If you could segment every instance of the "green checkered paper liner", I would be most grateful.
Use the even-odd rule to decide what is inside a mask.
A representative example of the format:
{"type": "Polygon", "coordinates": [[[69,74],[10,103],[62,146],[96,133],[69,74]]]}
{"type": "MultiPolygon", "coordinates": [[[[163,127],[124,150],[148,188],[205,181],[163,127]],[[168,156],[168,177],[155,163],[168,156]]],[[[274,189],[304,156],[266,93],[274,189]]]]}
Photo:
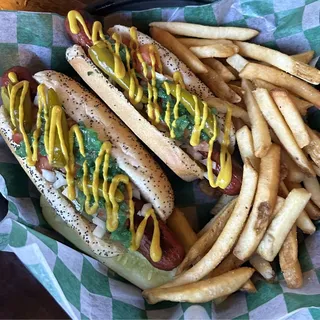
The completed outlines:
{"type": "MultiPolygon", "coordinates": [[[[48,226],[42,217],[38,193],[2,140],[0,144],[0,191],[8,201],[8,212],[5,218],[0,224],[0,250],[14,252],[33,275],[37,278],[71,318],[76,319],[201,319],[320,319],[320,238],[319,225],[315,234],[306,238],[299,248],[299,259],[303,270],[304,286],[298,290],[287,288],[278,269],[277,283],[269,284],[256,277],[255,282],[258,292],[254,294],[236,293],[217,307],[213,303],[197,304],[164,302],[153,306],[146,304],[139,290],[97,261],[79,252],[48,226]]],[[[213,2],[209,5],[194,7],[157,9],[135,12],[122,12],[105,17],[105,25],[110,26],[116,23],[136,26],[143,31],[147,30],[148,23],[152,21],[182,21],[212,25],[225,25],[249,27],[262,31],[255,41],[291,54],[314,49],[317,57],[311,62],[316,66],[320,52],[320,1],[304,0],[225,0],[213,2]]],[[[1,11],[0,16],[0,74],[13,65],[27,66],[34,72],[49,68],[66,73],[71,76],[76,76],[64,58],[65,50],[70,44],[64,32],[63,17],[54,14],[1,11]]],[[[195,228],[200,229],[210,218],[209,211],[214,204],[213,198],[208,198],[198,191],[198,183],[186,183],[169,173],[175,193],[177,206],[181,207],[195,228]]]]}

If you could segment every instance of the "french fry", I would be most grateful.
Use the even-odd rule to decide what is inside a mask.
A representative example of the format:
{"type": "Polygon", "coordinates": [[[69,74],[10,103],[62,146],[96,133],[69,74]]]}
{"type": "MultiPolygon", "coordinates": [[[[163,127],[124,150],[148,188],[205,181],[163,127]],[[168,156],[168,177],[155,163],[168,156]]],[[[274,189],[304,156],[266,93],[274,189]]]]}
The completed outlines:
{"type": "Polygon", "coordinates": [[[231,89],[238,94],[241,98],[242,101],[244,94],[244,90],[240,87],[236,85],[232,84],[228,84],[231,89]]]}
{"type": "MultiPolygon", "coordinates": [[[[225,209],[228,204],[234,200],[237,196],[228,195],[226,194],[222,194],[220,198],[219,198],[217,202],[214,206],[210,211],[211,215],[215,216],[219,214],[220,214],[221,211],[225,209]]],[[[207,228],[208,231],[207,225],[212,225],[214,219],[211,219],[203,229],[199,231],[198,236],[198,237],[206,231],[203,230],[207,228]]],[[[233,208],[232,209],[233,211],[233,208]]]]}
{"type": "Polygon", "coordinates": [[[238,75],[242,78],[252,80],[256,78],[264,80],[269,82],[273,84],[284,88],[310,102],[316,105],[320,105],[320,92],[309,84],[288,74],[284,72],[271,67],[255,63],[248,63],[244,68],[238,75]]]}
{"type": "Polygon", "coordinates": [[[207,66],[207,73],[205,74],[197,74],[197,75],[209,88],[217,97],[232,103],[236,103],[240,101],[241,99],[223,80],[218,73],[211,68],[207,66]]]}
{"type": "Polygon", "coordinates": [[[205,65],[186,47],[181,43],[173,36],[168,32],[155,27],[151,27],[150,32],[152,38],[168,49],[173,53],[183,62],[195,73],[207,73],[207,69],[205,65]]]}
{"type": "Polygon", "coordinates": [[[203,46],[219,44],[231,44],[232,46],[233,42],[231,40],[221,39],[208,39],[190,38],[177,38],[181,43],[188,47],[199,46],[203,46]]]}
{"type": "Polygon", "coordinates": [[[311,60],[312,60],[314,55],[314,51],[312,50],[308,51],[306,51],[299,54],[296,54],[291,56],[294,60],[299,61],[304,63],[309,64],[311,60]]]}
{"type": "Polygon", "coordinates": [[[312,164],[313,167],[315,171],[317,176],[320,177],[320,169],[316,164],[312,164]]]}
{"type": "Polygon", "coordinates": [[[236,131],[236,138],[238,146],[243,161],[244,163],[246,159],[248,159],[255,170],[259,171],[259,169],[260,159],[256,157],[254,153],[253,138],[250,129],[246,126],[245,126],[236,131]]]}
{"type": "MultiPolygon", "coordinates": [[[[236,78],[225,65],[218,60],[214,58],[207,58],[202,60],[202,62],[206,65],[210,67],[218,73],[226,83],[236,79],[236,78]]],[[[209,41],[213,41],[212,40],[209,40],[209,41]]],[[[217,40],[213,40],[214,41],[216,41],[217,40]]]]}
{"type": "Polygon", "coordinates": [[[257,253],[262,257],[268,261],[273,261],[276,256],[279,252],[290,230],[310,199],[311,194],[301,187],[300,189],[292,189],[285,201],[284,205],[274,218],[271,223],[257,249],[257,253]]]}
{"type": "Polygon", "coordinates": [[[234,55],[230,57],[226,60],[229,65],[233,68],[239,72],[241,72],[244,68],[249,62],[249,61],[244,58],[240,55],[238,54],[234,54],[234,55]]]}
{"type": "Polygon", "coordinates": [[[285,90],[277,89],[272,89],[270,93],[275,102],[294,136],[297,143],[300,148],[307,146],[310,142],[310,138],[306,128],[306,126],[297,108],[292,101],[285,90]]]}
{"type": "Polygon", "coordinates": [[[283,163],[287,168],[288,172],[287,176],[287,180],[292,181],[290,182],[295,182],[299,183],[302,182],[305,176],[304,174],[298,166],[291,158],[287,152],[287,151],[282,148],[281,151],[281,163],[283,163]]]}
{"type": "Polygon", "coordinates": [[[232,110],[232,117],[242,119],[246,124],[250,124],[249,116],[248,115],[247,111],[243,109],[238,106],[227,101],[225,101],[219,98],[213,97],[211,97],[206,99],[206,101],[209,107],[213,107],[216,108],[219,113],[223,113],[226,114],[229,106],[232,110]]]}
{"type": "Polygon", "coordinates": [[[249,260],[250,263],[255,270],[262,275],[262,277],[266,279],[268,281],[273,281],[275,277],[275,273],[273,269],[272,268],[271,264],[260,256],[256,254],[254,254],[249,260]]]}
{"type": "Polygon", "coordinates": [[[246,125],[242,119],[238,118],[233,118],[233,123],[235,130],[236,131],[237,131],[246,125]]]}
{"type": "Polygon", "coordinates": [[[307,213],[310,218],[310,219],[315,220],[319,220],[320,218],[320,209],[310,200],[307,204],[305,209],[307,213]]]}
{"type": "Polygon", "coordinates": [[[208,277],[215,277],[230,271],[239,268],[245,261],[240,260],[231,252],[217,267],[209,273],[208,277]]]}
{"type": "Polygon", "coordinates": [[[294,225],[287,236],[285,240],[279,253],[279,259],[280,267],[287,285],[290,288],[300,288],[303,284],[303,278],[301,269],[300,264],[298,258],[298,246],[296,226],[294,225]]]}
{"type": "Polygon", "coordinates": [[[258,185],[252,210],[233,252],[236,257],[241,260],[246,260],[254,253],[260,242],[267,228],[276,203],[279,183],[280,167],[280,147],[274,144],[270,148],[266,156],[262,158],[260,164],[258,185]]]}
{"type": "Polygon", "coordinates": [[[311,199],[315,205],[316,204],[319,208],[320,206],[320,188],[318,180],[316,177],[310,177],[312,178],[305,177],[303,181],[304,186],[307,191],[311,193],[311,199]]]}
{"type": "Polygon", "coordinates": [[[315,164],[319,167],[320,167],[320,139],[318,135],[310,128],[307,125],[307,130],[310,137],[310,144],[304,148],[304,149],[311,158],[315,164]]]}
{"type": "Polygon", "coordinates": [[[308,65],[302,62],[298,61],[287,55],[278,51],[265,47],[252,43],[237,41],[234,43],[240,48],[239,54],[244,56],[258,61],[262,61],[274,66],[282,70],[303,80],[313,84],[320,84],[320,71],[315,68],[308,65]]]}
{"type": "Polygon", "coordinates": [[[239,40],[241,41],[248,40],[254,37],[260,33],[256,30],[247,28],[231,27],[216,27],[180,22],[153,22],[148,25],[150,26],[157,27],[168,31],[173,34],[191,37],[209,39],[220,39],[239,40]]]}
{"type": "Polygon", "coordinates": [[[178,267],[176,274],[177,275],[183,272],[201,257],[208,252],[208,251],[212,246],[215,242],[223,229],[231,214],[234,208],[236,203],[236,198],[229,203],[210,221],[210,225],[207,231],[203,233],[190,249],[187,253],[184,259],[178,267]]]}
{"type": "Polygon", "coordinates": [[[249,279],[240,289],[240,291],[246,292],[249,293],[256,293],[257,291],[257,290],[253,282],[249,279]]]}
{"type": "Polygon", "coordinates": [[[311,176],[315,176],[315,173],[309,161],[303,152],[299,147],[296,142],[293,135],[274,102],[269,93],[266,89],[256,89],[253,93],[264,117],[279,139],[284,147],[296,163],[306,174],[311,176]]]}
{"type": "Polygon", "coordinates": [[[242,82],[242,87],[245,91],[244,100],[246,104],[247,108],[248,115],[251,123],[251,127],[253,139],[255,154],[256,158],[261,158],[265,156],[269,149],[271,145],[271,139],[267,123],[263,116],[257,103],[252,93],[253,88],[251,83],[247,80],[243,79],[242,82]]]}
{"type": "Polygon", "coordinates": [[[188,221],[182,212],[177,208],[175,208],[170,216],[167,220],[167,224],[181,244],[184,246],[185,252],[188,252],[197,240],[197,236],[193,229],[191,227],[188,221]]]}
{"type": "Polygon", "coordinates": [[[203,46],[195,46],[189,47],[190,51],[192,51],[197,57],[201,59],[206,58],[226,58],[231,56],[238,52],[238,48],[236,45],[232,44],[228,44],[216,43],[218,44],[214,44],[203,46]]]}
{"type": "Polygon", "coordinates": [[[239,72],[235,69],[229,65],[228,64],[224,64],[229,71],[233,74],[236,79],[239,79],[239,72]]]}
{"type": "MultiPolygon", "coordinates": [[[[307,110],[314,105],[312,103],[305,100],[301,99],[294,95],[289,92],[288,93],[290,99],[291,99],[298,109],[301,115],[304,116],[307,114],[307,110]]],[[[269,91],[273,90],[274,89],[282,89],[266,81],[259,79],[253,79],[253,84],[254,84],[256,88],[263,88],[268,90],[269,91]]]]}
{"type": "Polygon", "coordinates": [[[142,294],[149,304],[154,304],[164,300],[179,302],[201,303],[210,301],[223,296],[229,295],[238,290],[249,280],[254,272],[253,268],[244,267],[229,272],[214,278],[212,278],[189,284],[168,288],[157,288],[145,290],[142,294]]]}
{"type": "MultiPolygon", "coordinates": [[[[303,233],[308,234],[313,234],[316,230],[315,226],[306,211],[307,207],[310,202],[310,200],[306,206],[305,210],[302,211],[296,221],[296,224],[300,230],[302,230],[303,233]]],[[[286,199],[287,195],[288,197],[289,191],[287,187],[283,181],[281,181],[279,187],[279,195],[286,199]]],[[[297,188],[301,188],[300,184],[293,185],[297,188]]],[[[291,190],[295,187],[291,187],[290,190],[291,190]]]]}
{"type": "Polygon", "coordinates": [[[258,174],[252,167],[249,162],[245,162],[244,166],[242,186],[234,209],[229,219],[215,243],[204,257],[190,269],[180,275],[170,282],[167,283],[160,287],[168,287],[177,286],[200,280],[208,274],[227,256],[237,240],[240,233],[247,218],[254,196],[258,178],[258,174]]]}

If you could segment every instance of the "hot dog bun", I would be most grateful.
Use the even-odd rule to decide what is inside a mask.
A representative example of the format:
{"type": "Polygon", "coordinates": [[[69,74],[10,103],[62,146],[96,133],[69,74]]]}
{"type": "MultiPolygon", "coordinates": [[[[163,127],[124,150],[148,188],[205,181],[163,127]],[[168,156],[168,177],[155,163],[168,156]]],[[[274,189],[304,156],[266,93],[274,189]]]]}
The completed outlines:
{"type": "MultiPolygon", "coordinates": [[[[186,153],[181,148],[177,146],[173,140],[166,136],[141,115],[122,93],[109,80],[95,65],[79,45],[75,45],[67,49],[66,58],[71,65],[80,76],[98,95],[120,118],[136,135],[140,139],[169,167],[181,178],[186,181],[190,181],[203,178],[204,170],[186,153]]],[[[150,37],[140,32],[137,32],[138,40],[141,45],[146,44],[153,44],[157,47],[164,70],[166,74],[171,75],[176,71],[180,71],[183,77],[187,89],[192,93],[198,95],[202,100],[213,96],[213,94],[207,86],[199,80],[191,70],[172,53],[150,37]]],[[[130,28],[123,26],[117,25],[110,29],[110,32],[116,32],[123,37],[130,38],[130,28]]],[[[234,128],[232,127],[230,133],[230,142],[231,150],[234,146],[235,140],[234,128]]],[[[225,115],[219,114],[218,119],[221,131],[224,127],[225,115]]]]}
{"type": "Polygon", "coordinates": [[[165,271],[155,268],[138,252],[127,251],[120,256],[114,257],[108,257],[108,258],[97,255],[91,248],[87,246],[75,229],[70,229],[61,217],[56,213],[43,195],[40,199],[40,203],[44,217],[50,226],[55,230],[62,235],[82,251],[96,259],[141,289],[153,288],[168,282],[173,279],[175,271],[165,271]]]}
{"type": "Polygon", "coordinates": [[[83,122],[86,126],[94,129],[98,134],[99,140],[104,141],[109,140],[113,147],[111,153],[116,160],[120,168],[125,171],[132,181],[139,189],[146,200],[152,204],[158,215],[162,220],[166,220],[172,212],[174,205],[174,198],[171,186],[166,176],[159,166],[146,150],[142,146],[132,132],[98,99],[74,80],[63,74],[49,70],[36,73],[34,77],[39,83],[43,83],[49,88],[53,88],[57,93],[64,107],[67,114],[78,123],[83,122]]]}

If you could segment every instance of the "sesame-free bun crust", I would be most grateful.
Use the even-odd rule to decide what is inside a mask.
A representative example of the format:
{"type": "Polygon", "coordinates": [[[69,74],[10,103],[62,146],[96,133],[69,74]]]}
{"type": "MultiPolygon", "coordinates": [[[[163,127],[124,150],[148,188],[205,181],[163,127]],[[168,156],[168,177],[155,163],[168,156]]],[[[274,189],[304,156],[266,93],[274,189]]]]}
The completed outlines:
{"type": "Polygon", "coordinates": [[[119,117],[135,134],[141,140],[167,165],[180,177],[188,182],[203,177],[203,170],[179,147],[175,144],[173,140],[166,136],[141,115],[127,99],[121,91],[114,86],[86,55],[83,49],[79,45],[75,45],[67,49],[66,57],[68,61],[80,76],[96,93],[119,117]]]}
{"type": "Polygon", "coordinates": [[[36,73],[33,77],[40,83],[44,83],[48,88],[52,88],[56,91],[67,114],[78,123],[83,122],[86,126],[91,128],[96,131],[100,140],[103,141],[109,140],[112,145],[111,154],[116,160],[120,168],[128,175],[130,179],[138,188],[145,199],[152,204],[159,217],[163,220],[166,220],[172,212],[174,205],[174,198],[171,186],[163,171],[130,130],[114,115],[110,109],[90,92],[75,81],[63,74],[50,70],[36,73]]]}

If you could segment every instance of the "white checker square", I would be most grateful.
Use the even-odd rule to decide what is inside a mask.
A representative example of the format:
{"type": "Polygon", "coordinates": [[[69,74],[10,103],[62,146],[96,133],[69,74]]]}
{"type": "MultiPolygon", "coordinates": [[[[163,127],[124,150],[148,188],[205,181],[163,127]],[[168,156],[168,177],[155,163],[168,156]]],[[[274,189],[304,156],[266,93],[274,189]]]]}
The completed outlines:
{"type": "Polygon", "coordinates": [[[215,319],[231,319],[236,317],[240,315],[248,313],[248,311],[245,293],[241,292],[236,292],[238,293],[233,294],[226,300],[222,303],[216,306],[213,302],[212,305],[212,318],[215,319]]]}
{"type": "MultiPolygon", "coordinates": [[[[74,315],[75,319],[81,319],[81,314],[79,310],[74,306],[70,303],[69,304],[70,308],[71,306],[71,310],[73,313],[73,317],[74,315]]],[[[71,316],[70,313],[69,315],[71,316]]]]}
{"type": "Polygon", "coordinates": [[[184,320],[191,320],[198,319],[205,320],[209,320],[211,319],[208,314],[205,308],[200,305],[191,305],[184,313],[184,320]]]}
{"type": "MultiPolygon", "coordinates": [[[[6,217],[2,222],[1,220],[0,227],[0,233],[5,234],[10,234],[12,229],[12,224],[14,223],[11,218],[6,217]]],[[[0,177],[1,179],[1,175],[0,177]]]]}
{"type": "MultiPolygon", "coordinates": [[[[46,261],[51,270],[53,270],[56,262],[56,254],[46,245],[38,238],[31,233],[29,231],[27,234],[27,238],[26,245],[37,245],[46,261]]],[[[36,262],[34,261],[33,263],[35,264],[36,262]]]]}
{"type": "Polygon", "coordinates": [[[288,288],[284,280],[280,281],[280,284],[284,293],[292,293],[304,295],[314,295],[319,294],[319,282],[316,274],[314,270],[310,270],[310,271],[303,273],[303,286],[300,288],[296,289],[292,289],[288,288]]]}
{"type": "Polygon", "coordinates": [[[80,253],[58,242],[57,241],[58,247],[58,256],[61,260],[66,266],[75,276],[78,280],[81,280],[81,276],[83,263],[83,255],[80,253]]]}
{"type": "Polygon", "coordinates": [[[213,8],[214,12],[217,22],[218,25],[221,25],[235,21],[244,19],[243,18],[242,11],[240,1],[238,0],[227,0],[223,1],[218,1],[213,4],[213,8]]]}
{"type": "Polygon", "coordinates": [[[126,303],[143,310],[145,309],[145,304],[144,299],[143,299],[141,294],[141,290],[134,286],[130,284],[125,283],[109,278],[109,283],[110,289],[112,296],[113,299],[119,300],[126,303]]]}
{"type": "Polygon", "coordinates": [[[112,299],[108,297],[103,296],[94,294],[89,292],[85,287],[81,285],[80,293],[81,305],[81,313],[88,317],[90,319],[112,319],[112,299]]]}
{"type": "Polygon", "coordinates": [[[320,231],[317,231],[317,232],[310,236],[305,239],[305,244],[310,258],[315,269],[316,268],[320,268],[320,252],[319,248],[320,238],[320,231]]]}
{"type": "Polygon", "coordinates": [[[305,0],[284,1],[274,0],[273,0],[273,7],[275,12],[277,12],[289,10],[301,7],[305,5],[305,0]]]}
{"type": "Polygon", "coordinates": [[[0,43],[17,43],[17,13],[15,12],[11,12],[3,11],[5,12],[0,12],[0,22],[1,20],[0,27],[0,43]]]}
{"type": "Polygon", "coordinates": [[[20,61],[19,62],[20,66],[23,66],[28,67],[29,70],[33,73],[37,72],[41,70],[50,69],[51,63],[51,49],[34,45],[26,44],[20,44],[18,45],[19,53],[19,57],[20,61]]]}
{"type": "Polygon", "coordinates": [[[310,50],[310,45],[308,41],[305,37],[303,33],[299,33],[279,39],[275,40],[279,48],[279,50],[285,53],[290,55],[310,50]]]}
{"type": "Polygon", "coordinates": [[[183,9],[175,8],[173,9],[169,8],[166,8],[162,9],[162,21],[170,21],[184,22],[184,11],[183,9]]]}
{"type": "Polygon", "coordinates": [[[310,313],[308,309],[309,308],[301,308],[299,309],[294,311],[287,315],[289,316],[285,317],[285,320],[312,320],[314,319],[310,313]]]}
{"type": "Polygon", "coordinates": [[[246,22],[249,28],[252,28],[260,31],[261,30],[260,34],[253,39],[253,42],[260,43],[262,43],[275,40],[274,39],[274,35],[273,34],[275,30],[275,18],[274,14],[270,14],[262,17],[256,17],[248,18],[247,17],[246,22]]]}
{"type": "Polygon", "coordinates": [[[166,308],[157,310],[148,310],[146,311],[148,319],[155,319],[155,320],[159,319],[174,320],[179,319],[182,317],[183,313],[183,311],[180,303],[175,306],[170,308],[166,308]]]}
{"type": "Polygon", "coordinates": [[[65,18],[54,14],[53,16],[52,14],[52,19],[53,39],[53,46],[60,47],[67,47],[72,45],[72,43],[67,34],[65,30],[64,22],[65,18]]]}
{"type": "Polygon", "coordinates": [[[302,22],[302,29],[305,30],[317,27],[319,26],[320,6],[320,2],[318,1],[316,1],[306,6],[303,13],[302,22]]]}
{"type": "Polygon", "coordinates": [[[250,320],[260,320],[262,315],[264,320],[279,319],[287,314],[287,309],[286,302],[285,302],[283,294],[279,294],[278,296],[274,298],[260,306],[256,308],[249,313],[250,320]]]}

